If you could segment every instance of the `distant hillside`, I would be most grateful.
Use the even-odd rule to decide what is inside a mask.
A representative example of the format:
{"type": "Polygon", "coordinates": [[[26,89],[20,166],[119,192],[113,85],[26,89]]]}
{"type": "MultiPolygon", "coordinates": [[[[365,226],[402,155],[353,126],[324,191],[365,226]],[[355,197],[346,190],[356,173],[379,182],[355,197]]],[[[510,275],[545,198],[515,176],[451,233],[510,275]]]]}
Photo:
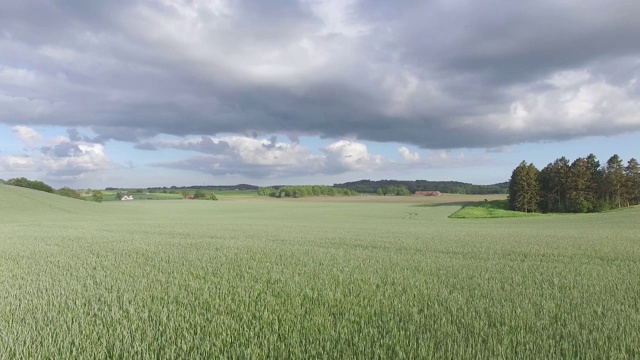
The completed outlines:
{"type": "Polygon", "coordinates": [[[90,202],[82,201],[41,191],[25,188],[0,184],[0,223],[24,219],[25,220],[38,220],[44,217],[54,221],[59,217],[84,215],[95,211],[100,205],[90,202]]]}
{"type": "Polygon", "coordinates": [[[378,181],[364,180],[358,181],[332,185],[335,187],[351,189],[359,193],[374,193],[379,189],[387,187],[396,187],[403,186],[407,187],[410,192],[432,190],[446,193],[465,194],[502,194],[507,193],[508,186],[508,182],[506,182],[490,185],[477,185],[454,181],[437,181],[417,180],[413,181],[395,180],[380,180],[378,181]]]}
{"type": "MultiPolygon", "coordinates": [[[[377,181],[365,180],[358,180],[360,181],[349,182],[338,184],[334,184],[333,187],[352,190],[361,193],[374,193],[379,189],[387,187],[396,187],[405,186],[412,194],[416,191],[435,190],[446,193],[465,194],[503,194],[507,193],[508,187],[508,182],[506,182],[490,185],[477,185],[455,181],[437,181],[417,180],[413,181],[395,180],[381,180],[377,181]]],[[[225,190],[247,190],[258,191],[259,187],[254,185],[244,184],[236,185],[203,185],[160,187],[151,187],[145,188],[151,192],[178,191],[199,189],[216,191],[225,190]]],[[[106,191],[134,190],[129,188],[123,188],[107,187],[106,191]]],[[[269,188],[277,189],[289,186],[290,185],[273,185],[269,188]]]]}

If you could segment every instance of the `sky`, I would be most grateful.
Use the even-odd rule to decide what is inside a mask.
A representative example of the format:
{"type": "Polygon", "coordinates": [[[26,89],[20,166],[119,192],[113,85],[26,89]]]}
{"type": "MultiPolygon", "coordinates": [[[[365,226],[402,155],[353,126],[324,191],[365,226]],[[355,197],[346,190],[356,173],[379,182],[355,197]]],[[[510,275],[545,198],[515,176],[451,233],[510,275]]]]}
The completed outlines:
{"type": "Polygon", "coordinates": [[[486,184],[508,181],[512,170],[524,159],[540,168],[562,156],[572,159],[594,153],[602,163],[615,153],[625,161],[640,156],[640,3],[636,0],[546,0],[515,2],[508,0],[370,0],[123,0],[101,1],[71,0],[0,1],[0,179],[26,176],[59,187],[83,188],[253,184],[257,185],[330,184],[363,179],[449,180],[486,184]]]}

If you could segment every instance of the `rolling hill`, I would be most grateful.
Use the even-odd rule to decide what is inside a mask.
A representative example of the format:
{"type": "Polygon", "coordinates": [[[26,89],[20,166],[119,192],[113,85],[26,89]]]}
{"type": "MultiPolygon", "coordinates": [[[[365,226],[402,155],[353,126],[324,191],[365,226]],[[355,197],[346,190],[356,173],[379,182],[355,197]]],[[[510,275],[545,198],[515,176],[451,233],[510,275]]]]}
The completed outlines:
{"type": "Polygon", "coordinates": [[[25,188],[6,185],[0,185],[0,222],[13,222],[17,220],[43,220],[47,219],[53,221],[57,219],[72,216],[84,216],[91,214],[100,209],[99,204],[78,200],[49,193],[25,188]]]}

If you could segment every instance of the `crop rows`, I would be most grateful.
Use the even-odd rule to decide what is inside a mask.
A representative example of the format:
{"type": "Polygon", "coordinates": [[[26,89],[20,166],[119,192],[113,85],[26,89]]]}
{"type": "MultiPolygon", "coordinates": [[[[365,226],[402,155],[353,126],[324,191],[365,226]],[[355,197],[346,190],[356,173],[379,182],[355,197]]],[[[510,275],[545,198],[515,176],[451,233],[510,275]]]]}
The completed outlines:
{"type": "Polygon", "coordinates": [[[132,204],[91,204],[92,213],[82,209],[65,219],[41,214],[25,222],[0,223],[0,358],[529,358],[631,358],[640,356],[640,244],[633,230],[640,208],[602,214],[506,219],[459,220],[446,218],[456,206],[416,206],[409,204],[298,203],[273,201],[269,202],[143,202],[132,204]]]}

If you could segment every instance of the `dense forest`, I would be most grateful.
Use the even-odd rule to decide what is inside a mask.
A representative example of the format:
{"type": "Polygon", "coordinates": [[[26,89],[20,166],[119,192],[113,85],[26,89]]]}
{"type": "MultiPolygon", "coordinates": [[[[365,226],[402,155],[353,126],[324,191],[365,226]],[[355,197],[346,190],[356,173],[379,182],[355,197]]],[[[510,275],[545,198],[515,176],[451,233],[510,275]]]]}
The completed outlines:
{"type": "Polygon", "coordinates": [[[595,155],[591,154],[585,158],[579,158],[570,163],[566,157],[561,157],[539,171],[533,164],[522,162],[513,170],[508,189],[510,208],[517,211],[550,213],[555,212],[572,212],[576,213],[595,212],[640,204],[640,167],[636,159],[631,158],[625,166],[618,155],[613,155],[602,167],[595,155]]]}
{"type": "MultiPolygon", "coordinates": [[[[334,184],[334,187],[350,189],[360,193],[366,193],[384,195],[392,193],[394,189],[401,189],[405,188],[411,195],[418,191],[439,191],[444,193],[463,194],[507,194],[508,182],[490,185],[477,185],[454,181],[437,181],[417,180],[413,181],[391,180],[380,180],[378,181],[364,180],[359,181],[351,182],[340,184],[334,184]]],[[[404,193],[397,195],[405,195],[404,193]]],[[[404,192],[404,190],[399,191],[404,192]]]]}

